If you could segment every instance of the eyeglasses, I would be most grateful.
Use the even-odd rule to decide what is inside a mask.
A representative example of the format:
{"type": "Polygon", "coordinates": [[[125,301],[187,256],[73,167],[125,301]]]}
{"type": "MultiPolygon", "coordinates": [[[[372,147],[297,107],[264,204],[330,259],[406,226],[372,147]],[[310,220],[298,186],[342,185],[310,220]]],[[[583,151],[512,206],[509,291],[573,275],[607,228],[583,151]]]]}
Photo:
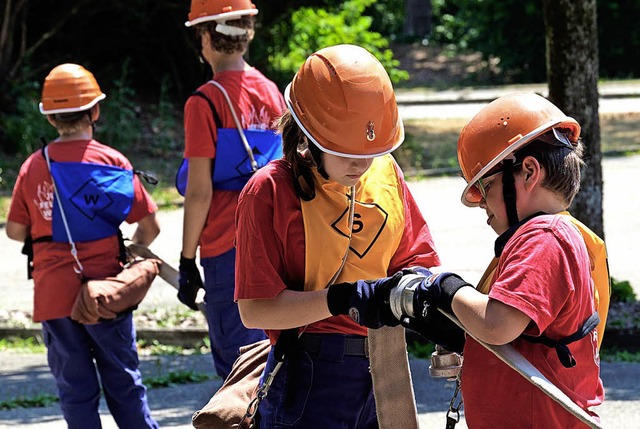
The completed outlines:
{"type": "Polygon", "coordinates": [[[494,180],[489,180],[502,173],[504,171],[499,171],[487,177],[478,179],[474,186],[479,193],[482,200],[486,200],[488,191],[491,187],[494,180]]]}
{"type": "MultiPolygon", "coordinates": [[[[504,172],[502,169],[498,171],[487,176],[481,178],[476,181],[473,186],[469,188],[468,193],[466,199],[471,202],[478,203],[487,198],[487,194],[496,176],[504,172]]],[[[513,169],[523,163],[518,162],[513,165],[513,169]]]]}

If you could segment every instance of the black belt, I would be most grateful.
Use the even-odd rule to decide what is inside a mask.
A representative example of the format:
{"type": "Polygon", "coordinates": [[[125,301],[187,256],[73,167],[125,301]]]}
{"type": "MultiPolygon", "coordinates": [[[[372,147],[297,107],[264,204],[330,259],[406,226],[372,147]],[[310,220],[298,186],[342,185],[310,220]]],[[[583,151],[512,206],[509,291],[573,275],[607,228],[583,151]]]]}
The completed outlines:
{"type": "Polygon", "coordinates": [[[343,341],[343,354],[349,356],[359,356],[368,357],[368,338],[361,336],[350,336],[338,334],[310,334],[306,333],[298,338],[297,344],[297,348],[311,353],[320,353],[323,348],[323,341],[325,347],[331,347],[330,343],[334,344],[338,341],[343,341]]]}

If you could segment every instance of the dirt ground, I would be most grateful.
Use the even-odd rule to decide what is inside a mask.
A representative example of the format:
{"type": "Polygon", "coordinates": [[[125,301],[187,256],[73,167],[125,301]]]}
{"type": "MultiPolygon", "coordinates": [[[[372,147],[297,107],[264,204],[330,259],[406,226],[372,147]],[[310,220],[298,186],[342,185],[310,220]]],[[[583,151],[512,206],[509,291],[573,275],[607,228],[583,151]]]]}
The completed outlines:
{"type": "Polygon", "coordinates": [[[490,71],[493,66],[490,62],[483,60],[480,53],[470,53],[454,55],[449,53],[442,47],[431,44],[423,45],[417,42],[412,44],[392,44],[390,47],[396,59],[400,61],[399,68],[408,71],[410,76],[408,81],[401,85],[414,86],[425,86],[440,89],[446,89],[457,86],[468,84],[480,85],[492,83],[492,75],[490,71]]]}

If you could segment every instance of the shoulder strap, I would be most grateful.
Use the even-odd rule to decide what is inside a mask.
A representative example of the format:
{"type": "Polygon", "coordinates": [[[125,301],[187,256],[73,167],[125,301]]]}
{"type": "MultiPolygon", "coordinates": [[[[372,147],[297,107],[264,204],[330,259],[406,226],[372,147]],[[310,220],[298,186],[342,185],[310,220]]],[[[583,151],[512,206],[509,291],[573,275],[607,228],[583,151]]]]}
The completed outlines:
{"type": "Polygon", "coordinates": [[[567,344],[570,344],[583,338],[596,328],[600,321],[597,310],[588,318],[576,332],[569,336],[558,340],[554,340],[544,335],[536,336],[522,335],[521,338],[531,343],[539,343],[555,349],[559,359],[565,368],[571,368],[575,366],[576,362],[567,344]]]}
{"type": "Polygon", "coordinates": [[[233,118],[241,140],[244,147],[250,160],[253,171],[258,171],[258,165],[254,158],[253,151],[247,140],[244,132],[232,103],[227,92],[222,85],[217,82],[211,79],[208,83],[218,88],[222,93],[229,108],[233,118]]]}
{"type": "Polygon", "coordinates": [[[222,122],[217,112],[215,107],[212,102],[203,92],[199,91],[196,91],[191,94],[195,96],[202,98],[208,103],[212,112],[215,124],[218,129],[223,128],[222,122]]]}
{"type": "Polygon", "coordinates": [[[50,175],[55,196],[58,204],[59,210],[67,236],[71,248],[70,250],[71,254],[74,259],[76,263],[74,270],[77,274],[82,275],[83,271],[83,266],[79,259],[76,246],[71,234],[68,222],[62,205],[62,201],[59,194],[51,169],[50,160],[48,152],[48,146],[43,147],[43,152],[50,175]]]}

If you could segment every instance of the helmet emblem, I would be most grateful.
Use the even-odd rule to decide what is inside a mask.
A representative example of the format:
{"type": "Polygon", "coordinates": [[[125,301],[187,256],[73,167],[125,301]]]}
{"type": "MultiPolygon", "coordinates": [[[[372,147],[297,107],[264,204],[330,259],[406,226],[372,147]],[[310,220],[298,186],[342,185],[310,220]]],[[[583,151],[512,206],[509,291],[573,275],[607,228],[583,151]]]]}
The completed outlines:
{"type": "Polygon", "coordinates": [[[371,121],[370,120],[367,124],[366,129],[366,137],[368,141],[372,141],[376,138],[374,128],[374,123],[371,121]]]}

